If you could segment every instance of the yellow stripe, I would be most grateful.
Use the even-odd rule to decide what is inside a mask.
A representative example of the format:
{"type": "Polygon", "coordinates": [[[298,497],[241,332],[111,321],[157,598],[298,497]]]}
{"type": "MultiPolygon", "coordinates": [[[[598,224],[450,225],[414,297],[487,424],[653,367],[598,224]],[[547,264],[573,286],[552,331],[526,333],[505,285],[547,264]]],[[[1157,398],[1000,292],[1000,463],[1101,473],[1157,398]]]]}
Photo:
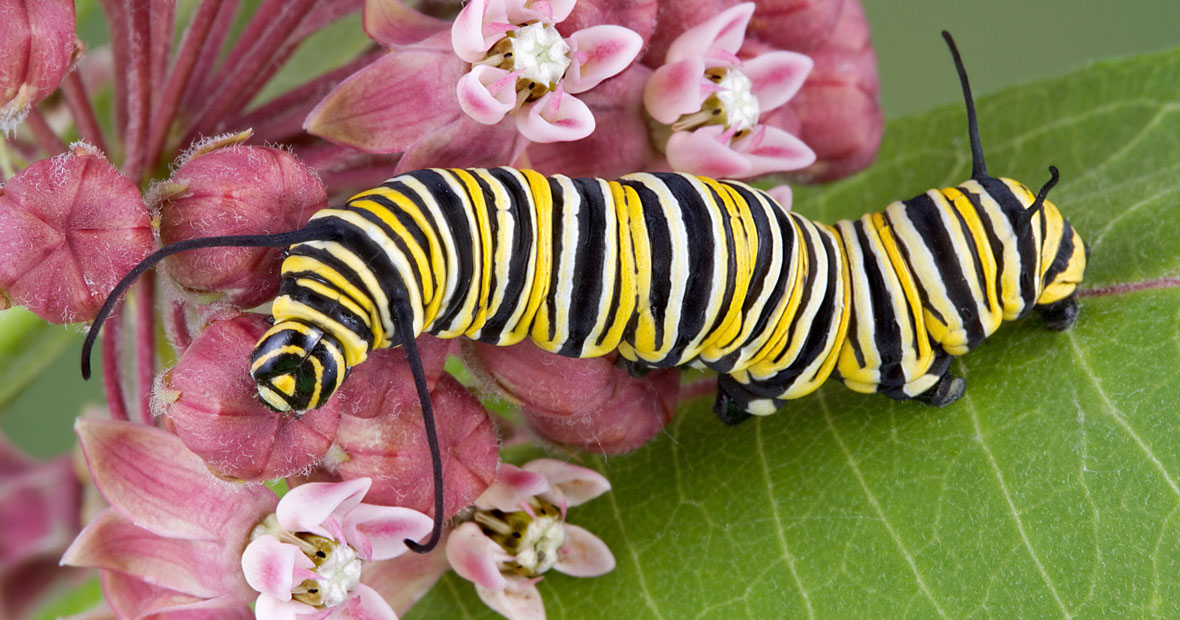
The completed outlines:
{"type": "Polygon", "coordinates": [[[297,286],[311,290],[325,297],[334,301],[362,319],[368,328],[373,328],[368,314],[363,309],[349,298],[338,291],[329,287],[318,281],[307,278],[297,278],[295,282],[297,286]]]}
{"type": "Polygon", "coordinates": [[[532,198],[532,207],[535,214],[533,246],[535,253],[531,286],[522,292],[526,300],[524,311],[514,325],[508,326],[506,331],[509,344],[518,342],[527,337],[540,308],[549,291],[552,265],[552,233],[553,199],[548,178],[532,170],[520,170],[519,172],[525,179],[532,198]]]}
{"type": "MultiPolygon", "coordinates": [[[[303,358],[310,354],[306,349],[293,345],[285,345],[279,348],[268,351],[254,361],[251,367],[251,373],[256,372],[265,364],[275,357],[288,354],[297,355],[303,358]]],[[[267,337],[264,335],[263,340],[267,337]]]]}
{"type": "MultiPolygon", "coordinates": [[[[343,346],[348,367],[355,367],[367,358],[368,344],[356,334],[329,316],[306,305],[293,300],[288,296],[284,295],[275,299],[272,306],[272,311],[275,317],[282,320],[293,319],[299,319],[315,325],[323,329],[332,336],[343,346]]],[[[414,337],[411,333],[402,337],[414,337]]]]}
{"type": "Polygon", "coordinates": [[[488,314],[488,301],[492,269],[492,243],[487,211],[482,189],[473,175],[465,169],[451,169],[452,173],[459,178],[466,188],[466,195],[470,203],[470,207],[475,215],[479,238],[471,240],[472,244],[478,242],[481,248],[479,255],[483,260],[476,260],[476,268],[481,271],[473,279],[472,285],[478,285],[479,292],[473,315],[464,333],[473,333],[486,323],[488,314]]]}
{"type": "Polygon", "coordinates": [[[313,272],[327,280],[335,287],[360,304],[365,310],[360,314],[369,316],[368,323],[374,334],[374,341],[379,348],[385,339],[385,334],[381,315],[370,296],[353,285],[340,273],[317,260],[306,256],[292,255],[284,260],[282,268],[283,273],[313,272]]]}

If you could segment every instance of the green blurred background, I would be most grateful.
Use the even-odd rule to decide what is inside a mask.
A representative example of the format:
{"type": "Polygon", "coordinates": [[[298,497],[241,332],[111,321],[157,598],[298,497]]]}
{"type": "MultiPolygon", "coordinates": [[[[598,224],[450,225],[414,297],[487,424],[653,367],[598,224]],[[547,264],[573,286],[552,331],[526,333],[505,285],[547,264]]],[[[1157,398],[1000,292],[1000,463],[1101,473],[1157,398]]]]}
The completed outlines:
{"type": "MultiPolygon", "coordinates": [[[[948,55],[938,31],[946,28],[956,35],[977,96],[1046,76],[1063,74],[1101,58],[1128,55],[1180,45],[1180,0],[1132,0],[1121,2],[1094,0],[999,0],[970,2],[966,0],[862,0],[869,18],[878,55],[882,105],[888,119],[911,114],[942,104],[960,105],[959,92],[948,55]]],[[[79,327],[48,328],[33,342],[5,342],[3,333],[8,326],[28,321],[18,310],[0,313],[0,368],[37,368],[39,358],[57,357],[36,381],[0,412],[0,428],[16,443],[35,455],[46,456],[66,450],[72,445],[71,423],[84,402],[101,403],[101,388],[98,381],[82,382],[78,369],[81,335],[79,327]],[[40,355],[28,355],[30,347],[39,347],[40,355]]],[[[362,48],[366,43],[357,18],[326,31],[322,38],[297,55],[268,92],[278,92],[362,48]]],[[[90,48],[105,42],[105,28],[94,0],[79,1],[80,33],[90,48]]],[[[947,136],[948,144],[960,136],[947,136]]]]}

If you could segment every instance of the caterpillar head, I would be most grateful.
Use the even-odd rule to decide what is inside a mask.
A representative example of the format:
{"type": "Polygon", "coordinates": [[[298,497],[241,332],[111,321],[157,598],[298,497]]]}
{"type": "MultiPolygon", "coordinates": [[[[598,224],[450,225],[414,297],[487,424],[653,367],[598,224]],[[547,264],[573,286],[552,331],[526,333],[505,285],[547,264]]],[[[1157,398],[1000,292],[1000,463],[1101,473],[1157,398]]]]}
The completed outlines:
{"type": "Polygon", "coordinates": [[[349,370],[340,345],[331,335],[308,323],[296,320],[286,320],[278,323],[265,333],[256,346],[251,357],[251,375],[256,383],[260,399],[268,406],[277,411],[299,411],[318,407],[325,403],[342,383],[349,370]]]}

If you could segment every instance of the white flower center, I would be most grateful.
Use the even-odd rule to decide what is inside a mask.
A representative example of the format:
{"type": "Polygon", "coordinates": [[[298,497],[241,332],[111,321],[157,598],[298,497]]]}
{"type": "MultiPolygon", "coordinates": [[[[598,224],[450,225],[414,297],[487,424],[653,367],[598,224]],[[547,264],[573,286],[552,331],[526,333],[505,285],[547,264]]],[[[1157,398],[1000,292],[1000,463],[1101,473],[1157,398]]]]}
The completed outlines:
{"type": "Polygon", "coordinates": [[[522,533],[521,543],[516,554],[515,562],[525,571],[534,575],[539,575],[547,571],[555,565],[558,559],[558,552],[566,541],[566,536],[563,522],[559,513],[551,516],[538,516],[522,533]]]}
{"type": "Polygon", "coordinates": [[[513,559],[499,564],[501,572],[513,573],[529,578],[537,577],[552,568],[559,559],[559,551],[566,543],[566,535],[563,517],[559,508],[534,496],[529,501],[531,510],[507,513],[497,510],[479,511],[474,514],[473,519],[488,537],[499,544],[513,559]]]}
{"type": "Polygon", "coordinates": [[[353,548],[346,544],[336,544],[333,549],[327,552],[327,557],[323,558],[315,570],[322,578],[318,580],[312,580],[322,597],[320,605],[325,608],[331,608],[344,603],[348,600],[349,594],[360,582],[363,563],[353,548]]]}
{"type": "Polygon", "coordinates": [[[571,63],[569,46],[552,25],[537,22],[516,29],[509,33],[513,63],[512,70],[521,72],[519,78],[552,88],[562,79],[571,63]]]}
{"type": "Polygon", "coordinates": [[[716,93],[728,121],[727,125],[740,131],[751,129],[757,124],[760,114],[759,102],[752,92],[752,81],[741,72],[731,68],[725,74],[717,84],[722,89],[716,93]]]}

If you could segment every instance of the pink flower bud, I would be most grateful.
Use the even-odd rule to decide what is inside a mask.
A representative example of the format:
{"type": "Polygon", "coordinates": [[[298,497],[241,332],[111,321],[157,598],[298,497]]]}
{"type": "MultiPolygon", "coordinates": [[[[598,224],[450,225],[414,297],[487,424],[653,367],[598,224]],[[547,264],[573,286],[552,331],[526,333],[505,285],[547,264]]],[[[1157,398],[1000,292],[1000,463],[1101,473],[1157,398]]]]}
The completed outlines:
{"type": "Polygon", "coordinates": [[[677,368],[655,371],[642,378],[634,378],[625,370],[616,367],[612,357],[585,359],[566,358],[545,352],[528,342],[505,348],[475,342],[464,347],[464,358],[471,370],[489,387],[521,405],[528,425],[545,439],[558,443],[606,453],[620,453],[636,449],[663,429],[674,413],[679,377],[677,368]]]}
{"type": "MultiPolygon", "coordinates": [[[[402,506],[433,515],[432,466],[420,409],[415,401],[412,406],[388,411],[369,419],[352,416],[342,416],[336,441],[343,454],[334,465],[340,477],[346,480],[368,476],[373,482],[365,501],[380,504],[402,506]]],[[[431,396],[442,454],[445,483],[444,518],[449,518],[475,500],[491,483],[495,476],[498,453],[498,446],[494,429],[482,405],[464,388],[447,374],[437,381],[431,396]]]]}
{"type": "Polygon", "coordinates": [[[75,49],[75,24],[74,3],[70,0],[0,0],[0,133],[9,132],[23,120],[29,109],[55,91],[69,68],[75,49]]]}
{"type": "MultiPolygon", "coordinates": [[[[234,136],[229,146],[220,149],[217,143],[186,160],[167,182],[154,189],[152,202],[161,212],[160,231],[161,242],[166,244],[193,238],[228,235],[281,233],[301,228],[312,214],[324,207],[327,199],[323,185],[313,172],[289,153],[275,148],[233,145],[234,136]]],[[[277,294],[282,253],[280,248],[228,248],[198,249],[169,257],[165,262],[169,273],[182,287],[197,292],[218,292],[222,301],[242,307],[251,307],[269,300],[277,294]]]]}
{"type": "Polygon", "coordinates": [[[165,375],[161,396],[175,431],[187,447],[203,459],[212,470],[224,476],[254,481],[291,475],[310,466],[326,453],[335,436],[339,417],[339,399],[332,399],[322,407],[296,415],[272,411],[259,401],[255,385],[249,374],[249,361],[252,348],[269,326],[262,315],[243,314],[234,318],[212,322],[182,355],[177,365],[165,375]]]}
{"type": "Polygon", "coordinates": [[[137,187],[118,172],[101,154],[85,146],[76,146],[71,152],[30,165],[0,188],[0,307],[6,307],[10,301],[25,306],[49,322],[62,323],[92,320],[119,279],[152,250],[151,222],[137,187]]]}
{"type": "Polygon", "coordinates": [[[762,46],[799,50],[811,56],[816,64],[801,90],[787,105],[769,114],[764,120],[798,135],[817,155],[816,163],[802,170],[788,173],[788,177],[801,182],[825,182],[846,176],[867,166],[875,157],[883,130],[883,117],[878,100],[879,88],[876,61],[869,34],[869,27],[859,0],[760,0],[750,27],[750,36],[761,41],[748,40],[742,54],[762,46]]]}
{"type": "Polygon", "coordinates": [[[0,522],[4,529],[4,541],[0,546],[0,617],[18,618],[27,616],[49,590],[74,574],[74,570],[57,566],[59,558],[79,530],[81,487],[68,455],[45,463],[39,463],[20,453],[4,436],[0,434],[0,522]]]}
{"type": "MultiPolygon", "coordinates": [[[[362,418],[372,418],[393,412],[399,412],[418,406],[418,396],[412,375],[402,349],[381,349],[371,352],[365,362],[352,369],[347,380],[340,389],[341,413],[362,418]]],[[[416,339],[426,375],[429,390],[434,390],[444,369],[447,355],[454,341],[438,339],[428,335],[422,335],[416,339]]]]}

